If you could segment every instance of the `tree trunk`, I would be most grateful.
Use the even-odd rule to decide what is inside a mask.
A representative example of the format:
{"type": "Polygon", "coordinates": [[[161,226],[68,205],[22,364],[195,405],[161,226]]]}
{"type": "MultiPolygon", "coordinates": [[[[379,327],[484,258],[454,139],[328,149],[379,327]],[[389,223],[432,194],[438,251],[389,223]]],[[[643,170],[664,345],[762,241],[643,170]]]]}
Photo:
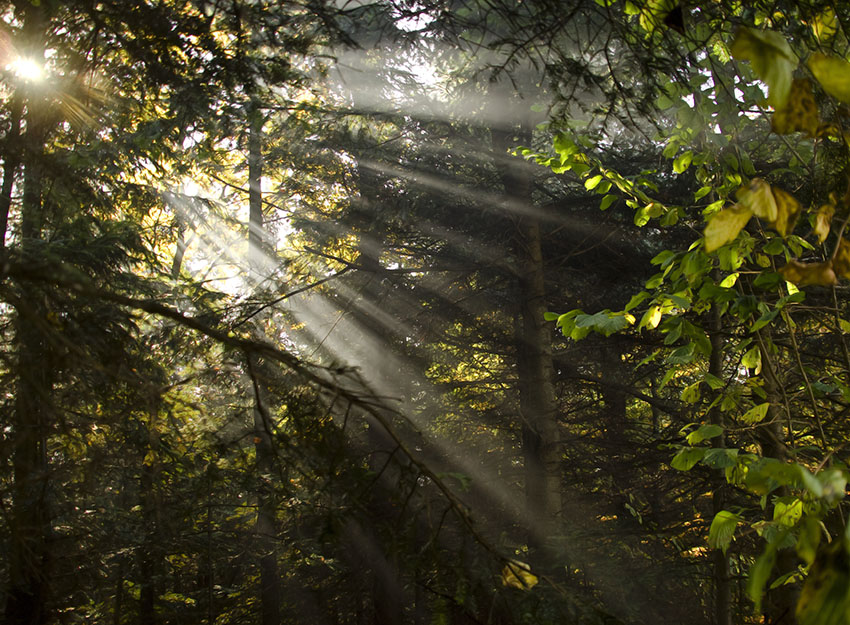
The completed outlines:
{"type": "Polygon", "coordinates": [[[264,228],[264,223],[262,195],[263,151],[263,116],[257,102],[252,100],[248,110],[248,124],[249,128],[248,141],[249,237],[249,249],[248,258],[252,271],[257,272],[258,276],[262,276],[262,268],[267,264],[265,260],[266,244],[267,239],[264,228]]]}
{"type": "MultiPolygon", "coordinates": [[[[47,497],[49,476],[46,442],[51,421],[51,401],[53,381],[49,342],[45,330],[47,310],[44,298],[31,290],[23,290],[15,304],[17,316],[15,325],[17,348],[16,373],[17,377],[13,416],[13,473],[9,569],[10,583],[5,610],[5,622],[11,625],[40,625],[47,621],[48,582],[47,567],[48,552],[47,544],[51,523],[47,497]]],[[[35,256],[44,226],[43,201],[44,119],[44,103],[40,97],[27,97],[26,132],[22,139],[24,183],[21,211],[21,248],[24,256],[35,256]]],[[[34,58],[43,57],[43,34],[47,17],[43,8],[32,5],[23,10],[24,32],[34,58]]],[[[4,191],[13,174],[11,170],[4,178],[4,191]]],[[[13,166],[13,158],[9,157],[8,166],[13,166]]]]}
{"type": "MultiPolygon", "coordinates": [[[[774,458],[782,462],[787,462],[793,459],[786,444],[787,438],[784,425],[788,420],[782,408],[784,404],[779,373],[774,366],[775,361],[766,346],[768,340],[766,328],[759,331],[759,344],[764,372],[766,398],[770,405],[766,417],[758,430],[763,456],[774,458]]],[[[765,613],[767,617],[767,622],[785,625],[795,625],[797,621],[795,611],[800,589],[794,585],[783,585],[773,590],[766,589],[765,613]]],[[[776,569],[780,576],[797,568],[799,561],[795,549],[791,547],[777,550],[776,569]]],[[[782,486],[776,490],[775,494],[780,497],[790,495],[788,487],[782,486]]],[[[767,520],[772,521],[774,512],[774,505],[768,505],[765,511],[767,520]]]]}
{"type": "Polygon", "coordinates": [[[507,158],[507,151],[517,142],[528,145],[531,141],[530,123],[525,122],[518,128],[500,128],[492,130],[496,162],[502,178],[507,208],[510,212],[517,232],[514,250],[517,265],[519,310],[515,325],[515,343],[524,464],[527,520],[530,544],[539,550],[556,531],[561,504],[561,489],[559,437],[557,422],[557,404],[554,390],[551,345],[553,338],[551,326],[544,320],[546,299],[540,218],[533,211],[533,173],[526,162],[507,158]]]}
{"type": "MultiPolygon", "coordinates": [[[[731,572],[728,555],[721,549],[716,549],[711,552],[712,571],[714,586],[713,622],[717,625],[732,625],[732,597],[731,572]]],[[[722,379],[723,348],[723,338],[721,334],[722,322],[719,311],[715,305],[711,312],[709,339],[711,346],[711,354],[709,360],[709,373],[717,378],[722,379]]],[[[712,511],[714,516],[725,507],[727,486],[725,479],[719,475],[715,475],[713,481],[712,511]]],[[[725,428],[724,416],[718,405],[709,412],[710,423],[725,428]]],[[[724,431],[718,438],[713,439],[716,447],[726,447],[724,431]]]]}
{"type": "Polygon", "coordinates": [[[3,181],[0,190],[0,250],[5,249],[5,240],[8,227],[8,220],[11,204],[14,181],[20,165],[20,139],[21,123],[23,112],[23,101],[21,95],[16,92],[12,97],[10,105],[10,128],[4,142],[3,181]]]}
{"type": "MultiPolygon", "coordinates": [[[[266,399],[261,360],[252,355],[248,355],[248,367],[253,387],[254,400],[253,417],[253,426],[256,460],[255,466],[257,474],[257,515],[255,527],[259,552],[260,590],[262,625],[279,625],[281,621],[281,589],[277,558],[277,546],[276,501],[273,482],[274,468],[273,422],[266,399]]],[[[249,192],[249,265],[261,279],[263,267],[267,264],[263,214],[261,181],[263,168],[262,143],[263,118],[256,102],[252,101],[248,114],[249,131],[248,142],[249,192]]]]}

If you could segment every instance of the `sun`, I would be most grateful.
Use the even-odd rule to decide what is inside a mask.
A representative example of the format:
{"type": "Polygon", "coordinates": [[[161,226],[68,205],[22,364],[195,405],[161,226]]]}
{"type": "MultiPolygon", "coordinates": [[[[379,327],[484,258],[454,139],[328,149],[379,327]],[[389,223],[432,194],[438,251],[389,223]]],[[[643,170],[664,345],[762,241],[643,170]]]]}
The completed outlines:
{"type": "Polygon", "coordinates": [[[7,71],[11,72],[19,79],[30,82],[38,82],[44,79],[44,70],[43,65],[34,60],[24,57],[18,57],[6,66],[7,71]]]}

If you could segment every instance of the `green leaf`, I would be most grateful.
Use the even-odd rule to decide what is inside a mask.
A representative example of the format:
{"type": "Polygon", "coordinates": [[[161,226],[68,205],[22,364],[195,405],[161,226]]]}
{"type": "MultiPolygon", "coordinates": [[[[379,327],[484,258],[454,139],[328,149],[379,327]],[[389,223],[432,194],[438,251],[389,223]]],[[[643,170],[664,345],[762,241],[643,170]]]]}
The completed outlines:
{"type": "MultiPolygon", "coordinates": [[[[757,331],[771,322],[777,317],[780,312],[779,308],[769,311],[762,314],[758,320],[754,323],[750,329],[750,332],[755,332],[757,331]]],[[[759,361],[760,364],[760,358],[759,361]]]]}
{"type": "Polygon", "coordinates": [[[724,429],[720,426],[715,424],[704,424],[696,430],[688,435],[686,440],[689,445],[695,445],[701,441],[721,435],[724,429]]]}
{"type": "Polygon", "coordinates": [[[649,308],[644,314],[638,327],[639,330],[645,327],[652,329],[656,328],[660,322],[662,315],[660,306],[654,305],[649,308]]]}
{"type": "Polygon", "coordinates": [[[714,375],[707,372],[704,377],[704,381],[708,384],[711,389],[716,391],[724,387],[725,383],[721,379],[714,375]]]}
{"type": "Polygon", "coordinates": [[[707,450],[705,447],[682,447],[673,458],[671,462],[672,468],[682,471],[688,471],[700,461],[704,456],[707,450]]]}
{"type": "Polygon", "coordinates": [[[544,320],[549,321],[557,321],[560,316],[560,314],[559,313],[549,312],[544,312],[544,320]]]}
{"type": "Polygon", "coordinates": [[[738,60],[749,60],[757,77],[768,85],[769,91],[768,102],[776,108],[781,108],[787,100],[790,90],[794,70],[797,64],[797,60],[787,41],[778,31],[763,31],[747,28],[743,28],[738,31],[730,48],[731,55],[738,60]]]}
{"type": "Polygon", "coordinates": [[[676,174],[680,174],[687,170],[691,163],[693,158],[693,154],[692,151],[686,151],[675,159],[673,165],[673,169],[676,174]]]}
{"type": "Polygon", "coordinates": [[[761,353],[758,346],[756,344],[742,356],[741,364],[747,368],[750,369],[760,370],[761,366],[761,353]]]}
{"type": "Polygon", "coordinates": [[[576,316],[575,321],[576,328],[589,328],[607,337],[625,328],[634,323],[634,317],[626,313],[613,312],[606,309],[593,315],[581,314],[576,316]]]}
{"type": "Polygon", "coordinates": [[[625,308],[625,311],[629,311],[641,304],[644,300],[651,296],[647,291],[641,291],[641,292],[631,297],[625,308]]]}
{"type": "Polygon", "coordinates": [[[730,208],[721,210],[710,217],[704,232],[705,240],[705,252],[711,252],[734,240],[742,229],[746,226],[753,214],[751,210],[737,205],[730,208]]]}
{"type": "Polygon", "coordinates": [[[592,190],[596,188],[603,179],[603,175],[599,174],[589,178],[585,181],[584,185],[587,190],[592,190]]]}
{"type": "Polygon", "coordinates": [[[830,544],[819,549],[802,589],[795,614],[799,625],[846,625],[850,620],[850,557],[848,557],[848,546],[846,538],[837,538],[830,544]]]}
{"type": "Polygon", "coordinates": [[[817,498],[823,497],[823,486],[817,476],[813,474],[804,466],[798,464],[801,480],[803,485],[811,494],[817,498]]]}
{"type": "Polygon", "coordinates": [[[806,516],[800,524],[800,528],[795,547],[798,555],[807,565],[811,565],[816,556],[817,548],[820,542],[822,536],[820,523],[815,517],[806,516]]]}
{"type": "Polygon", "coordinates": [[[694,359],[695,347],[695,343],[692,342],[676,349],[665,358],[665,363],[674,365],[681,364],[690,364],[694,359]]]}
{"type": "Polygon", "coordinates": [[[746,424],[751,425],[759,423],[766,417],[770,405],[769,401],[753,407],[743,414],[739,420],[746,424]]]}
{"type": "Polygon", "coordinates": [[[600,204],[600,210],[605,211],[619,198],[615,195],[609,195],[604,196],[600,204]]]}
{"type": "Polygon", "coordinates": [[[707,450],[702,463],[714,469],[724,469],[736,466],[737,462],[737,457],[739,450],[735,448],[712,448],[707,450]]]}
{"type": "Polygon", "coordinates": [[[789,527],[794,527],[801,518],[803,511],[803,503],[798,497],[781,497],[774,503],[774,509],[773,520],[781,525],[789,527]]]}
{"type": "MultiPolygon", "coordinates": [[[[697,403],[700,399],[701,396],[700,391],[700,382],[696,382],[689,385],[681,392],[681,400],[686,403],[693,404],[697,403]]],[[[699,438],[694,442],[690,438],[696,435],[699,430],[697,430],[689,435],[687,439],[688,443],[692,445],[703,439],[699,438]]]]}
{"type": "Polygon", "coordinates": [[[741,517],[738,515],[726,510],[721,510],[715,516],[710,526],[708,542],[711,547],[715,549],[721,549],[725,555],[731,541],[738,523],[741,521],[741,517]]]}
{"type": "Polygon", "coordinates": [[[768,544],[765,550],[757,559],[749,571],[747,585],[747,592],[750,598],[755,604],[755,608],[756,612],[760,612],[761,606],[762,593],[774,566],[776,559],[777,544],[782,540],[774,540],[768,544]]]}
{"type": "Polygon", "coordinates": [[[843,59],[814,52],[808,59],[808,67],[826,92],[837,99],[844,103],[850,103],[850,63],[843,59]]]}
{"type": "Polygon", "coordinates": [[[712,191],[713,187],[709,186],[703,186],[695,192],[694,197],[694,201],[698,201],[707,195],[712,191]]]}

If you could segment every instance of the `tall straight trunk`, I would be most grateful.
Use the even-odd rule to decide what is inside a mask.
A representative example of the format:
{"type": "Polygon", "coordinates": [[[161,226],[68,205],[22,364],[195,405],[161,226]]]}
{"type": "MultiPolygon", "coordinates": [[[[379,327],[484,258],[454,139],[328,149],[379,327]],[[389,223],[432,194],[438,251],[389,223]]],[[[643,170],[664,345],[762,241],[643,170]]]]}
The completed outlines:
{"type": "MultiPolygon", "coordinates": [[[[766,417],[758,431],[764,457],[770,457],[785,462],[793,460],[787,445],[787,441],[793,433],[785,430],[784,424],[788,422],[783,409],[784,404],[779,373],[774,366],[775,358],[767,347],[769,336],[767,328],[759,331],[759,342],[765,382],[764,388],[769,406],[766,417]]],[[[782,585],[775,589],[766,590],[765,613],[767,617],[767,622],[785,625],[793,625],[797,622],[795,610],[800,589],[793,585],[782,585]]],[[[780,575],[796,569],[799,563],[795,548],[781,548],[777,551],[776,568],[780,575]]],[[[780,497],[790,495],[788,486],[782,486],[775,491],[775,495],[780,497]]],[[[774,505],[768,505],[766,509],[766,517],[768,521],[773,519],[774,505]]]]}
{"type": "Polygon", "coordinates": [[[140,475],[140,501],[145,527],[145,537],[136,550],[139,570],[139,597],[138,610],[140,622],[152,625],[157,624],[157,599],[160,593],[160,576],[163,562],[162,545],[164,541],[163,528],[162,498],[159,484],[161,471],[160,455],[161,449],[158,420],[159,414],[159,402],[154,400],[148,408],[147,441],[144,460],[140,475]]]}
{"type": "Polygon", "coordinates": [[[530,124],[526,122],[518,128],[500,128],[492,131],[496,162],[500,170],[507,207],[513,214],[512,218],[517,232],[514,249],[518,272],[518,289],[519,310],[515,325],[515,343],[525,479],[526,509],[530,544],[541,550],[548,539],[557,529],[557,518],[561,505],[561,490],[559,436],[557,422],[557,404],[553,384],[552,329],[544,319],[546,299],[541,221],[533,209],[533,172],[522,159],[507,160],[507,151],[516,143],[531,144],[530,124]]]}
{"type": "MultiPolygon", "coordinates": [[[[715,625],[732,625],[732,595],[731,572],[728,555],[721,549],[714,549],[711,553],[712,571],[714,590],[713,621],[715,625]]],[[[715,305],[711,312],[709,337],[711,346],[711,354],[709,360],[709,373],[717,378],[722,378],[723,348],[723,338],[721,334],[722,323],[719,311],[715,305]]],[[[717,474],[714,478],[712,502],[713,516],[724,509],[726,500],[727,481],[717,474]]],[[[711,424],[725,427],[724,416],[718,405],[709,411],[709,417],[711,424]]],[[[721,448],[726,446],[725,432],[714,440],[714,444],[721,448]]]]}
{"type": "MultiPolygon", "coordinates": [[[[257,501],[256,535],[259,552],[260,584],[260,596],[262,625],[279,625],[281,621],[281,587],[277,556],[276,502],[272,480],[274,469],[273,423],[265,397],[261,360],[249,354],[249,368],[254,392],[253,425],[258,485],[256,493],[257,501]]],[[[249,132],[248,140],[249,200],[249,260],[251,267],[260,276],[265,262],[265,244],[261,181],[263,172],[262,135],[263,117],[257,103],[252,100],[248,113],[249,132]]]]}
{"type": "Polygon", "coordinates": [[[11,207],[12,195],[15,178],[20,166],[20,142],[21,124],[23,112],[23,99],[20,93],[16,92],[12,97],[10,104],[10,128],[4,142],[3,167],[3,180],[0,189],[0,250],[5,249],[5,240],[8,227],[8,218],[11,207]]]}
{"type": "Polygon", "coordinates": [[[248,111],[248,159],[249,219],[249,262],[255,271],[261,271],[266,250],[264,224],[262,195],[263,153],[263,116],[258,103],[252,99],[248,111]]]}
{"type": "MultiPolygon", "coordinates": [[[[22,291],[15,305],[17,315],[15,324],[17,348],[16,369],[16,389],[13,414],[13,472],[14,476],[9,553],[9,584],[4,621],[10,625],[40,625],[48,620],[47,604],[48,600],[47,544],[51,523],[47,497],[49,472],[46,443],[51,421],[51,398],[53,387],[50,348],[43,322],[47,313],[44,300],[31,291],[22,291]]],[[[43,181],[44,138],[43,103],[39,97],[26,97],[26,133],[21,139],[24,188],[21,209],[21,250],[24,255],[35,255],[44,228],[43,181]]],[[[47,16],[42,7],[33,5],[23,9],[25,39],[34,58],[43,57],[43,35],[47,16]]],[[[4,189],[11,180],[14,172],[4,177],[4,189]]]]}

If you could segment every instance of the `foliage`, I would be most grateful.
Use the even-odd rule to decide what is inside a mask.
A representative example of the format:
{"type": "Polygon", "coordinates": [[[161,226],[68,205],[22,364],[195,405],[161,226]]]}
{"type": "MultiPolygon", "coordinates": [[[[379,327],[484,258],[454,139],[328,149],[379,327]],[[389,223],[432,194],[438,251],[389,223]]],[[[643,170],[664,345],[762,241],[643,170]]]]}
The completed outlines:
{"type": "Polygon", "coordinates": [[[689,204],[673,207],[652,197],[660,191],[643,177],[624,178],[563,133],[554,141],[555,157],[524,150],[525,155],[561,174],[570,171],[584,179],[586,188],[606,195],[601,206],[604,210],[622,198],[635,212],[635,224],[672,229],[682,221],[696,230],[704,220],[704,236],[683,251],[667,248],[652,260],[658,271],[621,312],[604,311],[591,316],[576,310],[550,317],[570,340],[582,340],[590,330],[609,336],[611,319],[619,317],[622,331],[659,333],[665,346],[640,363],[662,362],[666,369],[660,387],[681,387],[681,401],[694,406],[698,421],[672,459],[673,468],[690,472],[701,465],[723,472],[725,482],[739,492],[733,507],[714,511],[708,534],[709,546],[727,553],[736,537],[755,530],[766,542],[761,554],[750,566],[748,593],[760,611],[764,591],[805,580],[796,613],[800,623],[839,623],[846,619],[847,601],[843,584],[846,532],[841,511],[848,471],[841,452],[844,437],[839,396],[846,396],[850,363],[846,359],[844,307],[835,295],[840,279],[850,277],[844,230],[850,211],[843,188],[847,159],[846,138],[840,129],[850,73],[846,59],[819,50],[836,32],[817,25],[834,24],[835,16],[829,8],[818,14],[804,50],[794,49],[777,24],[798,25],[791,9],[784,14],[754,13],[768,27],[740,26],[734,36],[727,31],[729,56],[712,49],[700,51],[702,62],[691,61],[694,73],[711,78],[713,83],[687,94],[689,86],[670,84],[662,94],[666,104],[688,95],[694,103],[678,105],[679,132],[665,137],[674,175],[691,171],[698,188],[689,204]],[[794,561],[781,555],[794,547],[802,562],[773,579],[774,566],[794,561]],[[732,86],[746,99],[741,110],[729,107],[723,93],[732,86]],[[749,70],[769,88],[766,103],[760,99],[749,70]],[[822,182],[820,188],[801,178],[803,170],[822,182]],[[762,137],[761,148],[743,137],[762,137]],[[779,184],[794,185],[797,198],[779,184]],[[576,319],[597,319],[581,328],[576,319]],[[768,137],[767,117],[775,137],[768,137]],[[798,54],[807,60],[798,68],[798,54]],[[636,313],[645,310],[638,324],[636,313]]]}

